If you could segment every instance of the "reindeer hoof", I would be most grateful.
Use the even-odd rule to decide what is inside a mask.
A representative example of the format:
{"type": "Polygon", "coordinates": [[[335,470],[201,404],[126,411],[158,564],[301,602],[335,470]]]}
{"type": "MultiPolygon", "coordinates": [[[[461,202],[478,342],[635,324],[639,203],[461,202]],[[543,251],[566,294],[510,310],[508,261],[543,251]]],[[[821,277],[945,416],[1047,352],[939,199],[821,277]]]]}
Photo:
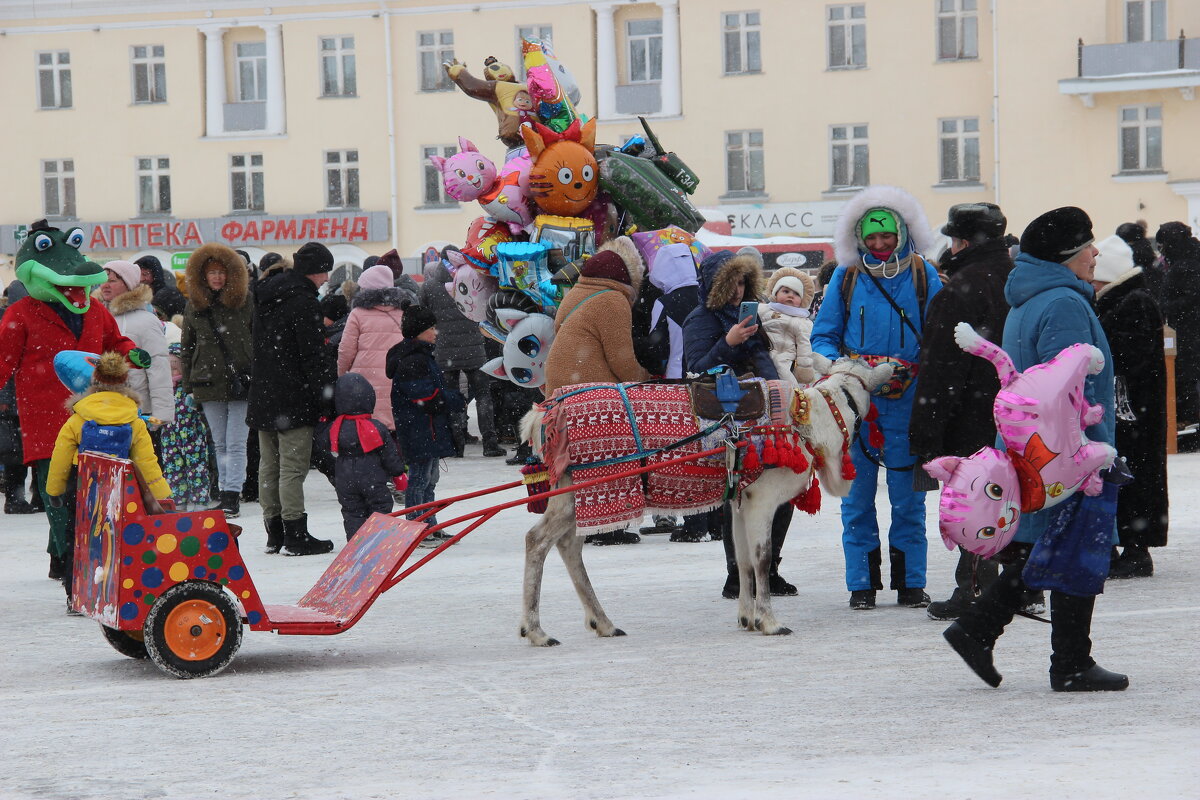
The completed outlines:
{"type": "Polygon", "coordinates": [[[548,647],[552,647],[560,645],[560,641],[553,638],[548,638],[542,646],[548,647]]]}
{"type": "Polygon", "coordinates": [[[750,630],[752,629],[750,621],[747,617],[741,616],[738,621],[740,628],[750,630]]]}
{"type": "Polygon", "coordinates": [[[615,637],[628,635],[621,629],[615,628],[611,635],[615,637]]]}
{"type": "Polygon", "coordinates": [[[519,630],[519,637],[523,638],[527,637],[528,631],[523,625],[519,630]]]}
{"type": "Polygon", "coordinates": [[[792,634],[792,630],[789,628],[781,626],[775,631],[771,635],[778,635],[783,636],[792,634]]]}

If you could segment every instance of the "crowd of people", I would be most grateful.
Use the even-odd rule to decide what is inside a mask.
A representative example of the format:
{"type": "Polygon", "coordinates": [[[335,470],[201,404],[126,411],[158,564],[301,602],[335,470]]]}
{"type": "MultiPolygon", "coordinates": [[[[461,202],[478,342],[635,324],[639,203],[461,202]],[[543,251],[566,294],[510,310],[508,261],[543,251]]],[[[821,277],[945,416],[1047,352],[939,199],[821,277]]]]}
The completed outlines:
{"type": "MultiPolygon", "coordinates": [[[[890,509],[887,537],[888,583],[899,604],[952,623],[945,638],[983,680],[997,685],[991,650],[1015,613],[1043,613],[1047,599],[1022,581],[1022,567],[1055,511],[1026,514],[1014,544],[992,561],[961,551],[949,599],[931,602],[927,585],[926,493],[938,487],[920,467],[940,455],[967,456],[997,440],[991,404],[1000,386],[994,368],[956,346],[953,327],[963,321],[1008,352],[1019,370],[1047,361],[1068,345],[1085,341],[1105,354],[1105,370],[1087,379],[1087,399],[1104,407],[1104,418],[1085,431],[1090,439],[1115,445],[1136,479],[1119,494],[1110,577],[1148,577],[1154,572],[1150,549],[1167,544],[1165,322],[1176,329],[1177,425],[1185,435],[1200,425],[1200,243],[1184,222],[1166,222],[1151,240],[1145,223],[1128,223],[1098,242],[1086,211],[1069,206],[1042,214],[1014,238],[999,207],[985,202],[953,206],[940,230],[951,244],[935,255],[933,230],[917,200],[899,188],[863,189],[842,210],[836,229],[834,261],[814,276],[789,267],[766,274],[757,250],[719,251],[697,263],[687,244],[667,244],[645,257],[626,236],[609,240],[586,262],[558,309],[543,393],[580,383],[678,379],[724,366],[744,375],[808,386],[817,379],[813,356],[850,356],[893,365],[893,376],[873,397],[882,439],[850,449],[856,479],[840,507],[849,608],[873,610],[884,587],[882,537],[874,498],[882,470],[890,509]]],[[[308,530],[304,484],[314,465],[335,487],[349,541],[372,513],[430,503],[445,464],[479,442],[483,458],[507,457],[503,442],[518,446],[508,463],[523,464],[530,450],[516,439],[517,419],[543,394],[488,377],[480,368],[496,348],[456,307],[444,287],[449,275],[442,257],[428,257],[420,284],[406,274],[396,250],[367,260],[356,281],[327,286],[334,259],[327,247],[310,241],[289,258],[269,253],[255,267],[245,253],[214,242],[192,251],[178,287],[153,256],[109,262],[87,314],[39,313],[18,281],[8,286],[0,337],[0,441],[6,515],[45,511],[50,519],[50,574],[70,587],[71,465],[86,420],[134,426],[137,464],[153,461],[154,494],[182,508],[217,507],[236,518],[245,500],[261,504],[268,554],[321,555],[335,546],[308,530]],[[20,401],[21,370],[47,370],[46,348],[115,354],[77,387],[73,410],[20,401]],[[475,402],[480,440],[468,433],[468,403],[475,402]],[[145,354],[145,369],[123,369],[136,351],[145,354]],[[25,495],[31,466],[36,489],[25,495]]],[[[1124,689],[1126,677],[1101,669],[1089,656],[1093,599],[1051,590],[1052,686],[1062,690],[1124,689]]],[[[656,518],[654,528],[681,542],[723,540],[726,554],[725,598],[739,591],[727,508],[682,518],[656,518]]],[[[772,594],[797,594],[778,571],[794,506],[785,502],[772,519],[772,594]]],[[[595,544],[637,543],[636,530],[592,536],[595,544]]]]}

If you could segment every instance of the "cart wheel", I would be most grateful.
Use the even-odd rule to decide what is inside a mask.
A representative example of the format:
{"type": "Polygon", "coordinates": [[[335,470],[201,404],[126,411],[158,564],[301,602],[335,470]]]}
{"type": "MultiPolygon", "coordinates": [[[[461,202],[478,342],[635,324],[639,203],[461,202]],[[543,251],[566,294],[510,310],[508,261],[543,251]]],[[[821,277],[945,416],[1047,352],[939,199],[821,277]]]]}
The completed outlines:
{"type": "Polygon", "coordinates": [[[142,631],[124,631],[109,627],[102,624],[101,629],[106,640],[117,652],[128,657],[136,659],[146,659],[148,655],[142,631]]]}
{"type": "Polygon", "coordinates": [[[216,583],[194,580],[178,584],[165,591],[154,603],[144,623],[144,639],[149,658],[163,671],[178,678],[206,677],[217,674],[229,664],[241,644],[242,626],[239,611],[233,600],[216,583]]]}

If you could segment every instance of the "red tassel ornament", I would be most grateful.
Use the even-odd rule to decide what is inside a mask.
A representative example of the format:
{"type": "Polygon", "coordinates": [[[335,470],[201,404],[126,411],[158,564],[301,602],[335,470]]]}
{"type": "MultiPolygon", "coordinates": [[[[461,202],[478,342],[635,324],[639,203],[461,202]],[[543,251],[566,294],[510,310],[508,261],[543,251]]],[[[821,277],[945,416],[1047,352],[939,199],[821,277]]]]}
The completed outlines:
{"type": "Polygon", "coordinates": [[[791,504],[797,509],[810,515],[816,514],[820,510],[821,504],[821,494],[818,479],[814,473],[809,487],[806,492],[802,493],[791,500],[791,504]]]}
{"type": "Polygon", "coordinates": [[[764,439],[763,451],[761,460],[763,465],[770,466],[776,466],[779,462],[779,454],[775,446],[774,437],[767,435],[764,439]]]}
{"type": "Polygon", "coordinates": [[[760,461],[756,446],[752,440],[747,439],[742,462],[742,467],[743,471],[751,472],[758,471],[761,467],[760,461]]]}
{"type": "Polygon", "coordinates": [[[843,447],[841,463],[841,473],[843,478],[847,480],[854,480],[856,477],[856,470],[847,449],[843,447]]]}
{"type": "Polygon", "coordinates": [[[875,449],[882,449],[885,442],[884,437],[877,421],[879,414],[876,406],[872,402],[865,417],[868,424],[868,442],[871,447],[875,449]]]}
{"type": "Polygon", "coordinates": [[[804,454],[804,449],[798,437],[797,436],[795,445],[793,448],[794,457],[793,470],[798,473],[802,473],[808,470],[809,463],[804,454]]]}

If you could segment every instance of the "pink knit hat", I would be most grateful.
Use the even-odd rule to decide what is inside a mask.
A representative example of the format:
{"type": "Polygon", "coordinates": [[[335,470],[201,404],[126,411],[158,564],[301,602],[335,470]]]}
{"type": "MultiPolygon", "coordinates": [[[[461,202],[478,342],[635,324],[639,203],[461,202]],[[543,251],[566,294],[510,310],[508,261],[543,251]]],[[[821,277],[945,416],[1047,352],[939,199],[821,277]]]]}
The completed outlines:
{"type": "Polygon", "coordinates": [[[394,279],[393,274],[390,268],[381,264],[378,264],[369,268],[361,273],[357,281],[360,289],[366,290],[391,288],[394,284],[394,279]]]}
{"type": "Polygon", "coordinates": [[[126,285],[129,290],[137,288],[141,282],[141,268],[132,262],[125,260],[114,260],[104,264],[104,269],[110,270],[118,276],[126,285]]]}

